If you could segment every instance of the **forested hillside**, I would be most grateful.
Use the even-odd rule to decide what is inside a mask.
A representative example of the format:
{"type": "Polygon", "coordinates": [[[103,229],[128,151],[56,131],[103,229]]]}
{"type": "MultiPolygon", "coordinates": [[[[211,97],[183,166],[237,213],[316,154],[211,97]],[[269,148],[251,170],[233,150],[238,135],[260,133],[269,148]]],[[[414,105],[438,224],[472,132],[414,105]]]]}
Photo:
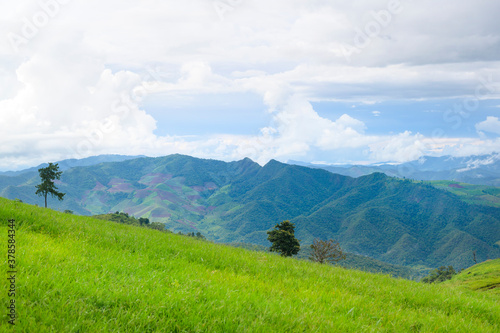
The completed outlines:
{"type": "MultiPolygon", "coordinates": [[[[500,257],[500,208],[468,204],[452,193],[437,189],[429,185],[392,178],[380,173],[354,178],[339,175],[323,170],[285,164],[272,160],[263,167],[248,159],[229,163],[213,160],[206,160],[180,155],[171,155],[164,157],[135,159],[119,162],[72,168],[64,172],[58,187],[66,194],[64,202],[49,201],[49,206],[86,215],[103,214],[118,211],[164,223],[171,231],[200,232],[209,239],[220,242],[240,242],[269,245],[266,232],[279,222],[289,219],[296,224],[296,234],[305,247],[315,238],[335,238],[346,251],[401,265],[436,267],[440,265],[454,265],[457,269],[472,266],[474,250],[479,260],[500,257]]],[[[26,173],[15,177],[0,176],[0,195],[13,199],[17,198],[29,203],[41,203],[34,193],[34,186],[38,181],[38,175],[26,173]]]]}

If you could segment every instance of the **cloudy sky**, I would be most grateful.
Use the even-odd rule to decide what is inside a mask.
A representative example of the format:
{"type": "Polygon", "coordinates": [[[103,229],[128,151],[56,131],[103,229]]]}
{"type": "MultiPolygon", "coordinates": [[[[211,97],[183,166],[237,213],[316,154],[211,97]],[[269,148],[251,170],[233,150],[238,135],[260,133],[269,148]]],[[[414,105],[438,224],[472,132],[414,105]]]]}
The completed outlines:
{"type": "Polygon", "coordinates": [[[384,161],[399,162],[417,159],[422,156],[487,154],[500,149],[500,2],[496,0],[392,0],[388,1],[294,0],[105,0],[25,0],[0,3],[0,170],[16,170],[45,162],[103,154],[117,154],[158,156],[176,153],[230,161],[248,157],[262,164],[272,159],[332,163],[372,163],[384,161]]]}

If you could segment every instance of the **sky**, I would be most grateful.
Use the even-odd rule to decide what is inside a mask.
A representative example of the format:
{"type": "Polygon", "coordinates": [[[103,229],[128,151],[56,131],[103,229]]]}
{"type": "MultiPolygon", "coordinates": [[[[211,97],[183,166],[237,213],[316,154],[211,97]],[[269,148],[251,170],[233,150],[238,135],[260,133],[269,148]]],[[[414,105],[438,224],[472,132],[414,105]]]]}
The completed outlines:
{"type": "Polygon", "coordinates": [[[22,0],[0,2],[0,170],[17,170],[47,162],[106,154],[162,156],[174,153],[230,161],[248,157],[262,165],[273,159],[285,162],[291,160],[319,163],[398,163],[417,159],[422,156],[464,156],[500,152],[500,2],[496,0],[391,0],[387,1],[293,0],[105,0],[22,0]]]}

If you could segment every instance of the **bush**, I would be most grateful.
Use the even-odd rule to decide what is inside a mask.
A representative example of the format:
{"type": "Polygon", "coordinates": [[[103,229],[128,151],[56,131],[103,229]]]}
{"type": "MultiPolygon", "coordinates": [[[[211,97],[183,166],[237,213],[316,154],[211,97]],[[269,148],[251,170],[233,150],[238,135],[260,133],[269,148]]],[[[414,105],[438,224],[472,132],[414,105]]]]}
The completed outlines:
{"type": "Polygon", "coordinates": [[[422,282],[427,283],[442,282],[451,279],[456,273],[456,272],[452,266],[444,267],[446,266],[442,266],[437,269],[432,270],[427,277],[422,278],[422,282]]]}
{"type": "Polygon", "coordinates": [[[148,225],[147,226],[152,229],[163,231],[165,231],[165,224],[160,222],[153,222],[148,225]]]}

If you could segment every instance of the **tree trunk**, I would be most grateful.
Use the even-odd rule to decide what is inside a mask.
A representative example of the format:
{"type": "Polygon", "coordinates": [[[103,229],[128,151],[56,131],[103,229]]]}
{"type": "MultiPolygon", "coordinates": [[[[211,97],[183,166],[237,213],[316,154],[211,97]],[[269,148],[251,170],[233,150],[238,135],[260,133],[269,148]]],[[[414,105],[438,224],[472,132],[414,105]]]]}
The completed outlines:
{"type": "Polygon", "coordinates": [[[45,193],[45,208],[47,208],[47,193],[45,193]]]}

